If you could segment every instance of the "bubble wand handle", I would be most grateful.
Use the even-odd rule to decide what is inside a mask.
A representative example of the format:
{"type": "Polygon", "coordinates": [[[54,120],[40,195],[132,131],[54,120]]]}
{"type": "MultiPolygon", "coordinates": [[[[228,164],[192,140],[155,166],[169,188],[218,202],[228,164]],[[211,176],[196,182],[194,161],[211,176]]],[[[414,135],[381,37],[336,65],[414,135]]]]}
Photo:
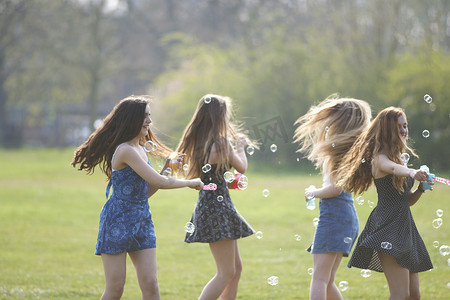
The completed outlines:
{"type": "Polygon", "coordinates": [[[442,184],[450,185],[450,180],[448,179],[447,179],[440,177],[434,177],[434,180],[437,182],[444,183],[442,184]]]}
{"type": "Polygon", "coordinates": [[[206,190],[213,191],[217,190],[217,185],[213,183],[209,183],[211,184],[204,185],[203,190],[206,190]]]}

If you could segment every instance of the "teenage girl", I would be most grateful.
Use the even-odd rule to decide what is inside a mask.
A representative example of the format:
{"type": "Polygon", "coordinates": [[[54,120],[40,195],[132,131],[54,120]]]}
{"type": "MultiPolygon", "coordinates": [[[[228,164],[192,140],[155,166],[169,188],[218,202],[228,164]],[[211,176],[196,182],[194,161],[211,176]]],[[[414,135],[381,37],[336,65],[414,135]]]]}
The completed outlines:
{"type": "Polygon", "coordinates": [[[189,165],[188,178],[200,177],[205,184],[213,183],[217,185],[217,190],[200,191],[197,203],[190,221],[194,226],[194,231],[186,234],[185,242],[190,243],[196,242],[209,243],[210,249],[215,260],[217,268],[215,276],[207,283],[198,299],[235,299],[242,268],[237,239],[252,235],[254,231],[237,211],[231,199],[223,174],[232,167],[240,173],[244,173],[247,168],[247,160],[244,148],[248,138],[235,127],[231,121],[232,115],[231,98],[215,95],[206,95],[199,100],[195,113],[185,131],[176,152],[187,154],[185,158],[189,165]],[[229,137],[236,140],[235,150],[230,143],[229,137]]]}
{"type": "Polygon", "coordinates": [[[203,185],[199,178],[187,180],[179,180],[160,175],[152,167],[142,145],[149,140],[158,146],[152,155],[162,155],[167,154],[168,148],[158,141],[150,129],[151,118],[148,97],[144,96],[130,96],[121,101],[104,120],[103,124],[81,145],[76,149],[72,166],[91,174],[98,164],[109,181],[106,194],[107,198],[112,185],[113,192],[101,211],[98,237],[95,254],[102,256],[105,278],[105,290],[101,299],[118,299],[122,296],[126,274],[126,258],[127,252],[136,269],[138,279],[142,294],[142,299],[160,299],[156,273],[156,238],[148,202],[148,198],[159,188],[166,189],[189,187],[201,190],[203,185]]]}
{"type": "Polygon", "coordinates": [[[299,125],[295,131],[294,138],[295,142],[301,143],[301,148],[297,151],[306,153],[309,160],[315,163],[316,168],[320,168],[323,175],[323,184],[321,188],[308,190],[304,193],[306,199],[313,197],[320,198],[319,211],[320,209],[319,220],[312,245],[308,250],[313,255],[313,273],[310,288],[310,299],[343,299],[334,281],[336,272],[343,256],[348,256],[358,234],[359,224],[351,193],[336,186],[337,179],[336,172],[340,165],[343,157],[349,150],[361,132],[369,126],[371,117],[371,108],[365,101],[345,98],[338,98],[332,95],[316,106],[311,107],[307,114],[299,118],[295,123],[299,125]]]}
{"type": "Polygon", "coordinates": [[[338,173],[341,180],[338,184],[345,189],[359,194],[367,190],[374,181],[378,195],[378,203],[370,215],[363,231],[360,236],[348,265],[364,269],[368,269],[384,273],[388,283],[390,292],[390,299],[420,299],[420,294],[418,273],[432,269],[433,267],[425,245],[415,225],[411,212],[410,207],[416,203],[424,192],[421,182],[413,192],[414,179],[420,181],[427,181],[427,172],[409,168],[401,162],[401,154],[407,150],[416,155],[407,145],[408,129],[406,116],[402,108],[390,107],[381,111],[374,120],[368,130],[364,132],[348,153],[338,173]]]}

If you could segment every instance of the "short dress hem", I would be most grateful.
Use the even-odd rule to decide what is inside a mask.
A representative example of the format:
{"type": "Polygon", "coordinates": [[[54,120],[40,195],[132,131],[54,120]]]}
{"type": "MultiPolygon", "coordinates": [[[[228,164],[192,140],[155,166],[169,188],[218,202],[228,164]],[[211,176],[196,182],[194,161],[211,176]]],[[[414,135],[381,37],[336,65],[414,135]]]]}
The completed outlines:
{"type": "Polygon", "coordinates": [[[359,231],[359,223],[358,218],[351,194],[343,191],[340,195],[330,198],[321,199],[319,205],[319,221],[315,232],[313,244],[306,250],[312,254],[329,253],[343,253],[343,257],[348,257],[355,242],[359,231]]]}
{"type": "Polygon", "coordinates": [[[397,191],[393,185],[393,179],[391,174],[374,180],[378,195],[378,203],[369,216],[364,229],[361,234],[358,240],[354,251],[348,265],[349,268],[354,267],[373,270],[379,272],[383,272],[378,252],[393,256],[399,265],[414,273],[426,271],[434,268],[425,245],[416,227],[409,205],[409,196],[411,188],[414,182],[413,178],[408,178],[404,186],[404,192],[397,191]]]}

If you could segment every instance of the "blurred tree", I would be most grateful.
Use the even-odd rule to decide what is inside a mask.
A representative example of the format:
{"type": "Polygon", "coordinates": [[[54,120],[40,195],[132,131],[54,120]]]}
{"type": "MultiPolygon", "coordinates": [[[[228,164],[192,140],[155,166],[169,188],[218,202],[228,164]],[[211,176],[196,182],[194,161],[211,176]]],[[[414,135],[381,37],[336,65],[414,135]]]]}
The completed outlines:
{"type": "Polygon", "coordinates": [[[27,13],[28,5],[28,1],[10,0],[2,0],[0,3],[0,145],[11,146],[17,146],[20,142],[17,137],[20,136],[20,121],[12,120],[8,115],[8,109],[7,104],[9,96],[8,90],[6,84],[8,79],[16,73],[20,72],[23,67],[23,62],[22,57],[17,50],[20,39],[27,33],[22,30],[21,22],[27,13]]]}

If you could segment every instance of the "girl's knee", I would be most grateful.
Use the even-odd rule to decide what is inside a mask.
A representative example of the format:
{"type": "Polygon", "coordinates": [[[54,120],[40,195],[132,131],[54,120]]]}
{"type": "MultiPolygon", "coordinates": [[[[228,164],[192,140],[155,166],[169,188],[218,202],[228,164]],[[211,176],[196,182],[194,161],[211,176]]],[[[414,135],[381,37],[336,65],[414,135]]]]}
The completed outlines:
{"type": "Polygon", "coordinates": [[[157,278],[156,276],[149,276],[141,280],[140,285],[141,289],[143,294],[148,295],[154,295],[159,294],[159,287],[158,283],[157,278]]]}
{"type": "Polygon", "coordinates": [[[243,266],[241,261],[238,261],[235,265],[235,276],[239,276],[239,278],[242,272],[243,266]]]}
{"type": "Polygon", "coordinates": [[[124,283],[116,282],[118,283],[111,284],[107,284],[103,295],[102,298],[103,299],[120,299],[122,296],[124,289],[124,283]]]}

